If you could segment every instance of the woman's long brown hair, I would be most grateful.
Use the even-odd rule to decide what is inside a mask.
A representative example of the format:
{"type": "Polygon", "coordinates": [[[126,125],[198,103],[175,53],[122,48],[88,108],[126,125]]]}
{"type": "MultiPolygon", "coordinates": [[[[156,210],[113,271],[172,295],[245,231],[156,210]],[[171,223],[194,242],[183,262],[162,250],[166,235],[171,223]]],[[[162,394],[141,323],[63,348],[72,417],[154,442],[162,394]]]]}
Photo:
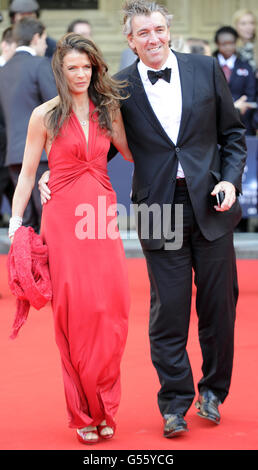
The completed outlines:
{"type": "Polygon", "coordinates": [[[88,90],[89,97],[95,105],[95,112],[98,112],[98,119],[100,128],[107,130],[111,135],[112,131],[112,119],[116,110],[119,108],[120,102],[123,98],[120,90],[126,86],[125,82],[119,82],[111,78],[108,73],[108,68],[99,49],[92,41],[74,33],[68,33],[59,40],[52,61],[52,66],[56,82],[57,89],[60,100],[58,104],[51,110],[47,114],[47,126],[54,137],[58,135],[59,131],[66,120],[69,117],[72,110],[72,98],[69,90],[68,85],[63,73],[63,60],[66,54],[74,50],[87,54],[92,66],[92,75],[90,84],[88,90]]]}

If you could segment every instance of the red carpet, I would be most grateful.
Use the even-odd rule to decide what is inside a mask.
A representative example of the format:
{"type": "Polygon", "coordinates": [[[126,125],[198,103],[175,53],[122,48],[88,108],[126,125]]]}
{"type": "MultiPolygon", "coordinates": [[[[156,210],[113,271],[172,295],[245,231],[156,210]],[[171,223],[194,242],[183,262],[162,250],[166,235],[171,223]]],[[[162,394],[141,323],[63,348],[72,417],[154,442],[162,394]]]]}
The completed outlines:
{"type": "MultiPolygon", "coordinates": [[[[122,399],[117,419],[117,433],[113,440],[90,446],[90,450],[147,449],[189,450],[258,449],[258,285],[257,280],[258,260],[238,260],[240,292],[236,325],[235,358],[232,384],[230,394],[223,406],[221,406],[222,420],[220,426],[215,426],[197,417],[194,406],[189,410],[187,417],[189,432],[180,437],[168,440],[162,437],[162,421],[157,405],[156,396],[159,386],[155,371],[151,363],[149,350],[148,329],[149,289],[144,259],[128,259],[132,304],[130,317],[128,341],[122,364],[122,399]]],[[[17,449],[49,449],[53,450],[70,449],[87,451],[89,447],[82,446],[75,437],[75,431],[67,427],[66,414],[59,354],[54,339],[51,310],[49,306],[40,311],[31,310],[28,321],[15,341],[9,339],[15,308],[15,301],[8,290],[6,270],[6,256],[1,255],[0,260],[0,306],[1,316],[0,339],[0,371],[1,381],[0,404],[0,450],[17,449]]],[[[197,323],[193,296],[193,304],[188,349],[196,384],[200,377],[201,359],[197,333],[197,323]]]]}

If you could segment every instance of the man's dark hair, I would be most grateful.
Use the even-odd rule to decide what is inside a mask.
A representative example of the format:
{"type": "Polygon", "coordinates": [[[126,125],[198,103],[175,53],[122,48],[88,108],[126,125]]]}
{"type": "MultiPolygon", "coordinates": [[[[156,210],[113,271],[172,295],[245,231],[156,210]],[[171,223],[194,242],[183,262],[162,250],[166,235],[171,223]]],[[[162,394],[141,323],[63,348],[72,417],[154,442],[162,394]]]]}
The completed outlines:
{"type": "Polygon", "coordinates": [[[238,37],[239,37],[237,32],[233,27],[229,26],[223,26],[217,30],[215,34],[214,41],[217,45],[219,41],[219,36],[222,34],[230,34],[234,36],[236,41],[237,41],[238,37]]]}
{"type": "Polygon", "coordinates": [[[86,24],[91,27],[91,23],[87,20],[82,19],[78,19],[73,21],[68,25],[67,32],[67,33],[74,32],[74,27],[78,24],[86,24]]]}
{"type": "Polygon", "coordinates": [[[1,41],[5,41],[6,43],[10,44],[14,42],[13,33],[13,28],[11,25],[4,30],[2,34],[1,41]]]}
{"type": "Polygon", "coordinates": [[[28,17],[26,17],[21,19],[18,23],[14,25],[13,30],[13,35],[14,39],[17,44],[17,46],[29,46],[32,40],[34,35],[38,33],[41,37],[45,30],[45,27],[42,22],[36,19],[28,17]]]}

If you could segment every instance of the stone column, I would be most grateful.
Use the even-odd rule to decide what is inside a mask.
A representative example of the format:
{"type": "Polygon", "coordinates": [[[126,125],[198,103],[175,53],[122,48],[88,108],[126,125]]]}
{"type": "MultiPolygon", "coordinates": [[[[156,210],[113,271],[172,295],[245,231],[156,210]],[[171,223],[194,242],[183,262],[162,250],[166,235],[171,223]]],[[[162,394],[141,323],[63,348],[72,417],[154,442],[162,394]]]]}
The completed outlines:
{"type": "Polygon", "coordinates": [[[0,10],[2,11],[4,9],[8,9],[8,0],[0,0],[0,10]]]}
{"type": "Polygon", "coordinates": [[[118,12],[120,11],[123,4],[123,0],[99,0],[99,10],[106,12],[118,12]]]}
{"type": "Polygon", "coordinates": [[[114,28],[118,31],[122,30],[121,29],[121,22],[122,16],[121,12],[123,4],[124,4],[124,0],[99,0],[99,6],[98,10],[110,16],[108,18],[112,21],[114,28]]]}

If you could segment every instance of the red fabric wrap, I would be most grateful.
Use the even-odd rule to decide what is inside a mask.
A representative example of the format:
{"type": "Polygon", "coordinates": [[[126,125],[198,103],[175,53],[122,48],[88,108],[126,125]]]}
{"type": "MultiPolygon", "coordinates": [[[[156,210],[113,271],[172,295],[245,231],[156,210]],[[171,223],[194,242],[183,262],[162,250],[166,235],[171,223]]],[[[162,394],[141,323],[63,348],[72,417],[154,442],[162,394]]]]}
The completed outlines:
{"type": "Polygon", "coordinates": [[[35,233],[32,227],[27,227],[21,226],[15,233],[13,242],[9,251],[7,260],[8,276],[8,281],[12,294],[16,297],[17,307],[14,323],[13,324],[11,338],[15,339],[21,327],[27,319],[30,307],[33,306],[38,310],[44,306],[52,299],[52,290],[48,266],[48,248],[43,243],[41,236],[35,233]]]}

